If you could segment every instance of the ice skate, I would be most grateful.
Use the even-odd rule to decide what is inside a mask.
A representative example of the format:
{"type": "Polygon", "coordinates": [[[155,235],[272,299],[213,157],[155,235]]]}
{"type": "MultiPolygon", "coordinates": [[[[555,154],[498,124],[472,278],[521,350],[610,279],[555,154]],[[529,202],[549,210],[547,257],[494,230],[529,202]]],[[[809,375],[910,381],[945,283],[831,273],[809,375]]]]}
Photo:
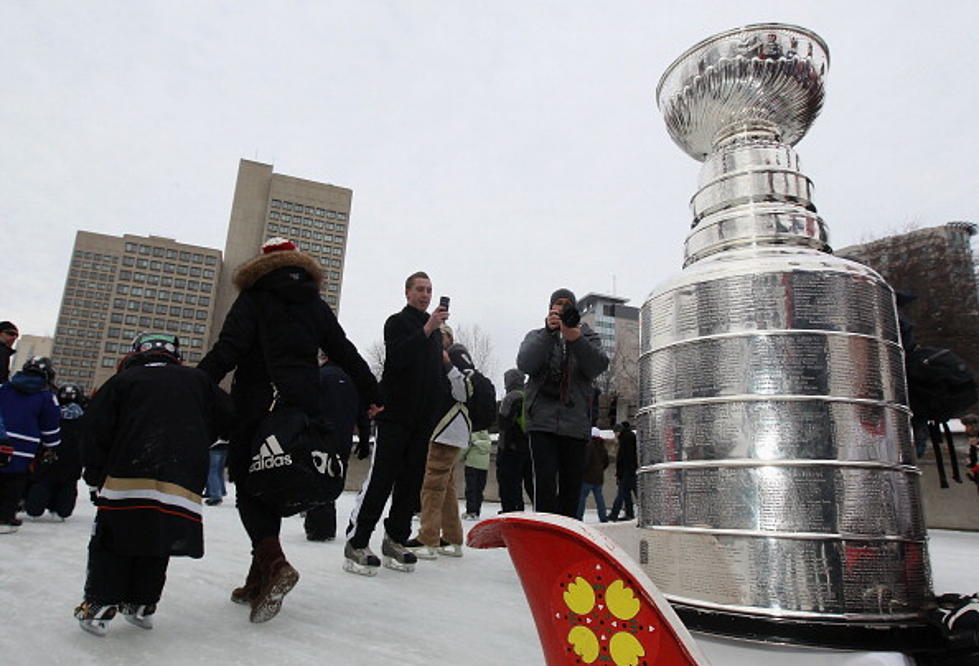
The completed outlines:
{"type": "Polygon", "coordinates": [[[348,572],[368,576],[375,576],[381,564],[380,559],[367,547],[358,549],[353,547],[350,542],[346,542],[344,552],[345,558],[343,569],[348,572]]]}
{"type": "Polygon", "coordinates": [[[126,603],[119,605],[119,611],[123,616],[126,621],[140,628],[149,630],[153,628],[152,616],[155,612],[156,608],[156,604],[142,605],[126,603]]]}
{"type": "Polygon", "coordinates": [[[438,553],[435,548],[426,545],[420,542],[416,537],[406,542],[405,547],[413,553],[419,559],[434,560],[438,558],[438,553]]]}
{"type": "Polygon", "coordinates": [[[462,514],[462,519],[466,521],[479,521],[479,515],[475,513],[468,512],[462,514]]]}
{"type": "Polygon", "coordinates": [[[0,534],[7,534],[16,532],[18,530],[18,526],[13,524],[9,522],[0,522],[0,534]]]}
{"type": "Polygon", "coordinates": [[[116,614],[116,605],[97,605],[87,601],[83,601],[74,611],[74,617],[79,620],[80,629],[97,636],[105,636],[107,632],[107,627],[108,623],[116,614]]]}
{"type": "Polygon", "coordinates": [[[416,555],[403,545],[392,540],[389,536],[385,535],[382,544],[382,553],[384,566],[393,570],[409,573],[414,571],[417,559],[416,555]]]}
{"type": "Polygon", "coordinates": [[[462,557],[463,553],[461,544],[451,544],[441,538],[437,552],[442,555],[452,557],[462,557]]]}

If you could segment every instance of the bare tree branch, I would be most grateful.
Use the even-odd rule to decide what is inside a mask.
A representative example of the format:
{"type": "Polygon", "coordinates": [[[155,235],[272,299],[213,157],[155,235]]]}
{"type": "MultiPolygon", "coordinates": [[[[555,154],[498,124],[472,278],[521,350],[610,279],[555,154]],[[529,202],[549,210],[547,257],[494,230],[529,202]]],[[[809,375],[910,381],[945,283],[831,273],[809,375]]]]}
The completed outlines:
{"type": "Polygon", "coordinates": [[[495,377],[497,369],[497,362],[492,341],[488,333],[483,330],[478,324],[474,324],[471,328],[464,325],[453,326],[454,340],[461,343],[468,349],[477,369],[484,375],[488,377],[495,377]]]}

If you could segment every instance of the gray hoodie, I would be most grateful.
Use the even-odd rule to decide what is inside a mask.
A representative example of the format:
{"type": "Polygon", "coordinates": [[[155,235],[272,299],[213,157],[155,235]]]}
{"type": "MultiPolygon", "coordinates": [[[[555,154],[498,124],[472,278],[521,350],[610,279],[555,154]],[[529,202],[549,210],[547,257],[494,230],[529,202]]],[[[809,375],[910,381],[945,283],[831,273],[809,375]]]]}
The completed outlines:
{"type": "Polygon", "coordinates": [[[574,342],[565,342],[558,332],[543,328],[530,331],[522,342],[517,358],[517,367],[529,375],[526,396],[526,428],[528,432],[538,431],[584,440],[589,439],[591,428],[589,405],[593,395],[593,380],[608,367],[609,360],[602,348],[599,336],[586,324],[581,324],[582,337],[574,342]]]}

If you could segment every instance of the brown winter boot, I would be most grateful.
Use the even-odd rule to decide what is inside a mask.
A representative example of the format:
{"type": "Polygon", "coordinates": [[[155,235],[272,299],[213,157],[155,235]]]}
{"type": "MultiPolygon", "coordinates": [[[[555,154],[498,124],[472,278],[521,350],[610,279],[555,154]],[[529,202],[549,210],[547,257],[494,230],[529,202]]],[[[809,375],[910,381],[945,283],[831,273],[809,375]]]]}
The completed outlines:
{"type": "Polygon", "coordinates": [[[267,537],[256,545],[254,557],[257,562],[260,574],[259,590],[253,599],[250,621],[254,623],[266,622],[279,613],[284,596],[296,585],[300,574],[286,561],[278,537],[267,537]]]}
{"type": "Polygon", "coordinates": [[[253,552],[251,563],[244,585],[236,588],[231,592],[231,601],[238,604],[251,604],[256,595],[258,594],[260,585],[260,572],[256,557],[253,552]]]}

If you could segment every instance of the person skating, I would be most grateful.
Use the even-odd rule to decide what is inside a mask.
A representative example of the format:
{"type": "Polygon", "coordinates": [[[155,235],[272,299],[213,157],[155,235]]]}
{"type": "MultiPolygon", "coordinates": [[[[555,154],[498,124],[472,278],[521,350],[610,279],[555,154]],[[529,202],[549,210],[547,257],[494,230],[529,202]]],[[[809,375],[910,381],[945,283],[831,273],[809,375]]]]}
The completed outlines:
{"type": "Polygon", "coordinates": [[[462,556],[463,531],[459,513],[456,486],[456,462],[461,450],[469,446],[471,431],[471,424],[467,401],[472,395],[473,389],[470,377],[475,368],[467,349],[462,344],[453,344],[451,328],[443,324],[443,344],[448,346],[443,355],[446,375],[451,387],[451,393],[443,397],[442,410],[443,414],[434,428],[429,446],[421,495],[421,507],[420,528],[417,536],[407,542],[406,546],[422,559],[435,559],[439,553],[456,557],[462,556]]]}
{"type": "Polygon", "coordinates": [[[618,439],[618,452],[616,456],[616,464],[617,494],[612,506],[609,520],[614,521],[619,520],[620,510],[624,508],[625,513],[624,520],[631,520],[635,519],[633,497],[636,492],[638,462],[636,437],[628,421],[623,421],[619,428],[618,439]]]}
{"type": "Polygon", "coordinates": [[[97,510],[88,550],[84,597],[74,613],[84,631],[103,637],[108,623],[118,611],[130,622],[144,629],[152,629],[152,618],[162,594],[170,556],[203,557],[201,493],[208,472],[208,447],[231,420],[231,405],[226,395],[200,370],[180,365],[179,339],[163,332],[139,334],[121,372],[110,378],[96,393],[83,419],[82,459],[86,484],[97,489],[97,510]]]}
{"type": "Polygon", "coordinates": [[[373,413],[379,410],[376,381],[367,364],[347,337],[331,308],[319,295],[324,273],[315,258],[298,251],[291,241],[275,237],[263,244],[261,254],[237,268],[233,281],[240,291],[225,320],[217,341],[198,366],[218,383],[232,370],[236,370],[231,394],[239,418],[230,435],[228,467],[231,480],[235,482],[238,513],[251,542],[252,558],[244,585],[232,590],[231,601],[251,606],[251,622],[266,622],[280,611],[282,599],[298,581],[299,572],[287,561],[279,540],[281,517],[275,508],[249,492],[246,481],[255,431],[272,404],[274,391],[280,404],[296,407],[316,421],[321,415],[318,356],[321,350],[349,374],[373,413]]]}
{"type": "Polygon", "coordinates": [[[32,357],[26,361],[21,371],[14,374],[10,381],[0,385],[0,419],[3,425],[0,442],[0,534],[16,532],[22,521],[16,517],[17,508],[29,479],[29,467],[39,449],[54,451],[60,443],[60,413],[55,395],[48,389],[55,373],[47,357],[32,357]]]}
{"type": "Polygon", "coordinates": [[[370,470],[355,503],[346,532],[344,570],[370,576],[375,574],[382,561],[369,548],[369,540],[389,498],[392,502],[384,526],[385,534],[382,543],[382,556],[387,567],[405,572],[413,571],[417,557],[404,546],[410,535],[412,516],[418,505],[429,442],[442,404],[441,396],[450,393],[443,365],[443,346],[439,327],[449,317],[447,307],[439,306],[430,315],[427,311],[432,297],[432,283],[425,272],[415,272],[405,282],[406,307],[386,319],[384,327],[385,359],[380,389],[386,409],[377,416],[377,435],[370,470]]]}
{"type": "Polygon", "coordinates": [[[63,521],[73,513],[76,503],[78,481],[81,477],[82,467],[80,448],[82,433],[82,417],[84,413],[85,397],[80,386],[73,384],[63,384],[57,392],[60,414],[60,443],[57,448],[41,456],[36,467],[25,501],[25,510],[29,518],[37,519],[47,510],[58,520],[63,521]]]}

